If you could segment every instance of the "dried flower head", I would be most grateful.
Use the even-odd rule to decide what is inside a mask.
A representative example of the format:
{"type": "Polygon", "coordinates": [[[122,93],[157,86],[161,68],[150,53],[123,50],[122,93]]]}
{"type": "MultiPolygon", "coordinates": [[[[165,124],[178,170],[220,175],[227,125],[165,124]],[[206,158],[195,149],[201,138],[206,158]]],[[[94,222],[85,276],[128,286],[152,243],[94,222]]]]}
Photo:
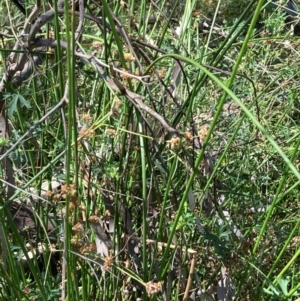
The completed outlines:
{"type": "Polygon", "coordinates": [[[92,243],[86,246],[84,246],[80,249],[80,253],[84,254],[87,253],[95,253],[97,251],[96,246],[96,244],[92,243]]]}
{"type": "Polygon", "coordinates": [[[46,196],[49,198],[51,198],[53,196],[53,192],[49,190],[46,192],[46,196]]]}
{"type": "Polygon", "coordinates": [[[70,242],[71,242],[72,245],[78,248],[81,248],[83,246],[83,242],[82,240],[78,238],[79,237],[75,235],[75,236],[72,237],[70,242]]]}
{"type": "Polygon", "coordinates": [[[64,193],[67,191],[67,185],[62,185],[61,188],[61,192],[64,193]]]}
{"type": "Polygon", "coordinates": [[[193,141],[193,136],[191,132],[187,131],[185,133],[185,138],[188,143],[192,143],[193,141]]]}
{"type": "Polygon", "coordinates": [[[117,98],[116,98],[114,102],[114,104],[116,107],[120,107],[123,103],[121,99],[117,98]]]}
{"type": "Polygon", "coordinates": [[[160,282],[154,283],[156,282],[150,281],[149,282],[144,284],[145,287],[148,295],[150,297],[162,291],[162,283],[160,282]]]}
{"type": "Polygon", "coordinates": [[[76,204],[74,202],[70,202],[69,205],[69,210],[70,212],[74,212],[75,208],[76,208],[76,204]]]}
{"type": "Polygon", "coordinates": [[[86,125],[82,126],[78,134],[79,136],[79,138],[88,138],[94,136],[95,132],[94,133],[94,129],[90,128],[86,125]]]}
{"type": "Polygon", "coordinates": [[[142,76],[143,74],[144,73],[140,70],[135,70],[134,75],[138,76],[142,76]]]}
{"type": "Polygon", "coordinates": [[[112,129],[108,129],[107,128],[106,133],[109,137],[114,138],[116,135],[116,130],[112,129]]]}
{"type": "Polygon", "coordinates": [[[83,205],[79,205],[79,207],[78,207],[80,211],[86,211],[86,207],[83,205]]]}
{"type": "Polygon", "coordinates": [[[89,220],[90,223],[99,223],[100,222],[100,218],[98,216],[94,215],[95,216],[90,216],[88,220],[89,220]]]}
{"type": "Polygon", "coordinates": [[[61,188],[61,193],[63,198],[67,197],[65,196],[68,195],[72,197],[75,197],[77,194],[77,190],[74,184],[70,184],[69,186],[66,185],[62,185],[61,188]]]}
{"type": "Polygon", "coordinates": [[[82,121],[87,122],[88,123],[92,121],[92,117],[88,114],[82,114],[81,117],[82,121]]]}
{"type": "Polygon", "coordinates": [[[97,50],[101,49],[101,48],[103,44],[102,42],[97,41],[93,41],[92,46],[93,48],[97,50]]]}
{"type": "Polygon", "coordinates": [[[72,229],[76,234],[78,234],[83,235],[84,233],[84,227],[82,223],[79,222],[73,226],[72,229]]]}
{"type": "Polygon", "coordinates": [[[54,203],[55,203],[61,200],[61,198],[62,198],[60,193],[58,193],[54,195],[52,199],[54,203]]]}
{"type": "Polygon", "coordinates": [[[166,75],[166,70],[159,70],[158,73],[159,78],[163,79],[166,75]]]}
{"type": "Polygon", "coordinates": [[[128,79],[131,78],[131,75],[126,72],[128,71],[124,70],[123,71],[127,73],[122,73],[124,72],[120,73],[120,78],[124,79],[128,79]]]}
{"type": "Polygon", "coordinates": [[[109,256],[108,256],[104,259],[104,263],[103,265],[104,269],[108,271],[111,270],[113,262],[113,258],[111,252],[109,256]]]}
{"type": "Polygon", "coordinates": [[[51,39],[55,39],[55,34],[53,30],[51,30],[47,33],[49,34],[49,38],[51,39]]]}
{"type": "Polygon", "coordinates": [[[79,137],[81,137],[85,136],[88,130],[88,126],[86,125],[85,125],[81,127],[78,134],[79,134],[79,137]]]}
{"type": "Polygon", "coordinates": [[[200,16],[200,11],[199,10],[195,10],[192,12],[192,16],[195,18],[200,16]]]}
{"type": "Polygon", "coordinates": [[[130,53],[124,53],[124,58],[125,60],[130,62],[135,61],[135,57],[130,53]]]}
{"type": "Polygon", "coordinates": [[[111,215],[110,211],[108,210],[106,210],[104,214],[104,217],[110,217],[111,215]]]}
{"type": "Polygon", "coordinates": [[[204,142],[208,133],[209,129],[209,126],[207,125],[203,125],[205,126],[202,126],[198,133],[198,135],[200,139],[201,142],[204,142]]]}
{"type": "Polygon", "coordinates": [[[77,195],[77,190],[74,185],[70,185],[69,193],[70,197],[76,197],[77,195]]]}
{"type": "Polygon", "coordinates": [[[170,142],[171,148],[172,149],[176,148],[176,146],[177,148],[180,142],[180,138],[178,137],[174,137],[168,142],[170,142]]]}

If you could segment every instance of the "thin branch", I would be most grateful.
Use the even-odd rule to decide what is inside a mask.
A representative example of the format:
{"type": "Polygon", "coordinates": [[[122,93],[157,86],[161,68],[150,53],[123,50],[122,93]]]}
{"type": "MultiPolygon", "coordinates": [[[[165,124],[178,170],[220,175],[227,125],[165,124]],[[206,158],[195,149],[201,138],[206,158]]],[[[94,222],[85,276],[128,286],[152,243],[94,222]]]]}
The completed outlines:
{"type": "Polygon", "coordinates": [[[80,40],[82,33],[84,17],[84,0],[79,0],[79,23],[76,30],[75,40],[78,41],[80,40]]]}

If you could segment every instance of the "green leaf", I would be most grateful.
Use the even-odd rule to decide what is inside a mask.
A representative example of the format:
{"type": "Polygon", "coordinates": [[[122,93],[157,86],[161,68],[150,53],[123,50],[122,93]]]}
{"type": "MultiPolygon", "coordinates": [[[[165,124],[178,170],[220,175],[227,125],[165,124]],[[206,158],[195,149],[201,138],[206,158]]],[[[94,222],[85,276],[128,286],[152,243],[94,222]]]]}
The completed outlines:
{"type": "Polygon", "coordinates": [[[289,295],[288,294],[287,285],[288,287],[289,280],[284,278],[280,278],[278,281],[278,285],[279,284],[282,291],[285,296],[289,295]]]}
{"type": "Polygon", "coordinates": [[[16,113],[18,109],[18,101],[20,104],[21,108],[23,107],[27,107],[25,108],[30,109],[31,107],[29,103],[23,96],[24,95],[19,94],[16,94],[12,95],[12,99],[9,103],[8,106],[8,116],[11,117],[15,111],[16,113]]]}
{"type": "Polygon", "coordinates": [[[18,97],[20,101],[21,107],[21,108],[25,106],[28,110],[29,109],[31,108],[30,103],[22,96],[24,95],[18,94],[18,97]]]}
{"type": "Polygon", "coordinates": [[[10,102],[9,101],[8,108],[8,115],[10,118],[13,114],[13,113],[17,111],[17,104],[18,98],[15,94],[14,96],[10,102]]]}

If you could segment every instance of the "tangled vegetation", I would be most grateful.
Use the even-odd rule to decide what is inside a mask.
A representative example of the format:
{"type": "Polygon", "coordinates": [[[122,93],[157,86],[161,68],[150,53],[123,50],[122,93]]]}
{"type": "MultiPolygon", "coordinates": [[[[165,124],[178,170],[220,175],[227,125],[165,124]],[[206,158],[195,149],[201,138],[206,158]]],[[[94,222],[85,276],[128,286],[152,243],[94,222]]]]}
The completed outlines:
{"type": "Polygon", "coordinates": [[[1,211],[0,237],[2,254],[0,268],[0,300],[293,300],[299,300],[299,219],[298,215],[300,174],[299,87],[299,39],[297,35],[297,16],[287,17],[284,1],[168,1],[94,0],[71,2],[66,0],[50,1],[33,1],[1,0],[0,82],[1,211]]]}

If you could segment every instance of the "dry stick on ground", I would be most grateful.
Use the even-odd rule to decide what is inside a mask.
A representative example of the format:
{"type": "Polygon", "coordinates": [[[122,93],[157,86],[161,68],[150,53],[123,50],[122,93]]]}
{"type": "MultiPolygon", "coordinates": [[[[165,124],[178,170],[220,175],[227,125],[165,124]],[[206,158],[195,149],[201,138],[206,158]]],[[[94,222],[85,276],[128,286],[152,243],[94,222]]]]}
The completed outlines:
{"type": "Polygon", "coordinates": [[[191,283],[192,285],[193,275],[195,267],[196,260],[195,255],[196,252],[192,254],[192,256],[190,268],[188,279],[184,295],[183,300],[183,301],[187,301],[188,300],[188,296],[190,291],[191,283]]]}

